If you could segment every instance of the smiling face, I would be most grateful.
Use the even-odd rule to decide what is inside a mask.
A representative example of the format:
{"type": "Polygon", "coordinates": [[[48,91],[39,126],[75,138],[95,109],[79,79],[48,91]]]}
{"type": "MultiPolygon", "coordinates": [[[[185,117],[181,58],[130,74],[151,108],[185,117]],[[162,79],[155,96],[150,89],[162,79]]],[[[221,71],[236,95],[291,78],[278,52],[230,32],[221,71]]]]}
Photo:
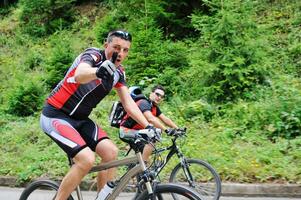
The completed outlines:
{"type": "Polygon", "coordinates": [[[151,92],[149,97],[151,101],[155,103],[157,105],[161,103],[165,96],[165,92],[163,90],[159,89],[156,89],[152,92],[151,92]]]}
{"type": "Polygon", "coordinates": [[[128,40],[123,39],[119,37],[114,37],[114,36],[104,44],[105,50],[105,54],[107,59],[111,59],[112,56],[114,52],[118,52],[118,56],[115,62],[115,66],[119,66],[127,56],[131,45],[131,42],[128,40]]]}

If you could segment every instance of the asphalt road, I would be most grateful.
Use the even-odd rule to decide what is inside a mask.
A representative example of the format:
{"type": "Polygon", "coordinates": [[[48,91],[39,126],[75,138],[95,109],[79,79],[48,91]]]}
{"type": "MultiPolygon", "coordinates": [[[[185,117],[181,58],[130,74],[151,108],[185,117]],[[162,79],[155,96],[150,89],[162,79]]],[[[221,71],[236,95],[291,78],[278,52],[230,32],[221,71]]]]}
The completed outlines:
{"type": "MultiPolygon", "coordinates": [[[[24,188],[14,188],[4,187],[0,187],[0,200],[18,200],[24,188]]],[[[301,198],[297,198],[275,197],[221,197],[220,200],[301,200],[301,198]]],[[[95,200],[96,192],[91,192],[83,191],[83,196],[84,200],[95,200]]],[[[122,193],[121,196],[116,200],[129,200],[133,195],[133,193],[122,193]]],[[[43,197],[48,195],[42,192],[38,194],[39,196],[35,199],[30,199],[33,200],[43,200],[43,197]]]]}

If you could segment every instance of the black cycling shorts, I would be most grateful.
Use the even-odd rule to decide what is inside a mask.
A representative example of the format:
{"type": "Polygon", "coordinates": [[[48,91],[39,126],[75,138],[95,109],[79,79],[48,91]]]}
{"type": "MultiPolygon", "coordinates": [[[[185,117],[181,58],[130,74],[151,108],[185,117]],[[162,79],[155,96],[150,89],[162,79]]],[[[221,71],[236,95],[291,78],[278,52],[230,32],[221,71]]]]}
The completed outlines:
{"type": "Polygon", "coordinates": [[[82,120],[72,118],[67,115],[59,110],[51,109],[51,112],[44,112],[44,110],[40,118],[40,124],[44,132],[62,148],[66,152],[68,156],[72,158],[80,151],[84,148],[88,146],[91,150],[95,151],[96,145],[102,140],[108,138],[107,133],[98,126],[89,118],[82,120]],[[47,116],[44,114],[47,113],[47,116]]]}

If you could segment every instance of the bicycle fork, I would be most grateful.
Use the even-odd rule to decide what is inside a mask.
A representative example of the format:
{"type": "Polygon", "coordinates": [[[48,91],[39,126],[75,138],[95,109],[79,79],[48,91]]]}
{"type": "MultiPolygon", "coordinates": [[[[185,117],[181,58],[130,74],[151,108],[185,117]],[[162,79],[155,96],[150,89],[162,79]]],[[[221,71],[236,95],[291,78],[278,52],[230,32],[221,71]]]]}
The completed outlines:
{"type": "Polygon", "coordinates": [[[180,153],[178,153],[178,155],[180,159],[181,166],[185,175],[186,178],[188,182],[191,187],[195,187],[194,180],[194,179],[191,173],[189,168],[189,164],[184,156],[180,153]]]}

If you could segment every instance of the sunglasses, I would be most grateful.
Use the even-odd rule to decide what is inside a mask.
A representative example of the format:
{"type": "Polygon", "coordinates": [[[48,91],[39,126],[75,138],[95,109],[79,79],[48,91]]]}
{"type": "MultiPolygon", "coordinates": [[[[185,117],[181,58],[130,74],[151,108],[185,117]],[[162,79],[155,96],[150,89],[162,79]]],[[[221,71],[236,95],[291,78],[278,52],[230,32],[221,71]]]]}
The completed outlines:
{"type": "Polygon", "coordinates": [[[118,30],[120,31],[115,31],[110,34],[109,37],[114,36],[118,37],[131,42],[132,41],[132,37],[130,33],[123,31],[122,31],[118,30]]]}
{"type": "Polygon", "coordinates": [[[159,93],[155,92],[156,96],[160,97],[162,99],[166,96],[159,93]]]}

